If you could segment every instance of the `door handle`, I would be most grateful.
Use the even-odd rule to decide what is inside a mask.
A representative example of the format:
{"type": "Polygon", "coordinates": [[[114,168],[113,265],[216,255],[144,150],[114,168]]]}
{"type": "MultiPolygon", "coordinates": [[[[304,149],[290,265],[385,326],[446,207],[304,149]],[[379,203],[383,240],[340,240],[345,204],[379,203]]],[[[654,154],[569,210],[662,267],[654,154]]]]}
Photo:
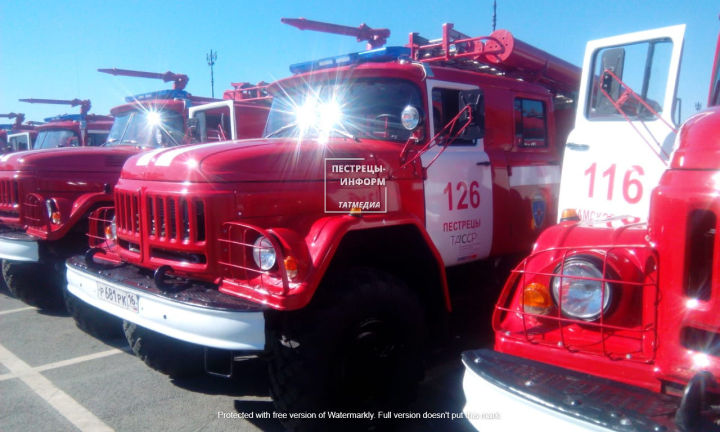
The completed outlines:
{"type": "Polygon", "coordinates": [[[475,165],[479,166],[490,166],[491,164],[491,162],[489,161],[483,161],[475,163],[477,164],[475,165]]]}
{"type": "Polygon", "coordinates": [[[590,149],[590,146],[586,144],[566,143],[566,147],[572,150],[581,151],[586,151],[590,149]]]}

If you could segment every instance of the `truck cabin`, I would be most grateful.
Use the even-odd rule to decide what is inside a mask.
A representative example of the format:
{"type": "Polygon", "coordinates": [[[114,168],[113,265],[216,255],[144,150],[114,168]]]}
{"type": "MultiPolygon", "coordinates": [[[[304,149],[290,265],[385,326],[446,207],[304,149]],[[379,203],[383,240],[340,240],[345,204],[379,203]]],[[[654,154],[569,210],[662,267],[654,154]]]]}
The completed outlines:
{"type": "Polygon", "coordinates": [[[33,149],[46,149],[67,147],[98,146],[104,144],[114,119],[110,116],[90,114],[86,115],[78,114],[66,114],[45,119],[45,124],[38,126],[37,135],[33,149]]]}

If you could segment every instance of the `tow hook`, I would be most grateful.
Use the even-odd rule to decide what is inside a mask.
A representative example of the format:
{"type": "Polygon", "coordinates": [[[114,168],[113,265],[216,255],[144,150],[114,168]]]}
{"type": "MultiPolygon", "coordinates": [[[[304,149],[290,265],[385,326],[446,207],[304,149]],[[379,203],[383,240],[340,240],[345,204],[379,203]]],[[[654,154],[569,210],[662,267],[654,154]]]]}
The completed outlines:
{"type": "Polygon", "coordinates": [[[707,390],[713,382],[714,378],[708,371],[702,371],[693,376],[686,386],[678,409],[675,416],[675,422],[683,432],[704,432],[717,431],[720,429],[710,424],[702,415],[708,410],[707,390]]]}
{"type": "Polygon", "coordinates": [[[165,281],[167,274],[173,270],[171,266],[167,265],[162,265],[156,269],[153,275],[153,279],[157,287],[164,291],[171,291],[173,292],[178,291],[182,288],[183,284],[169,284],[165,281]]]}

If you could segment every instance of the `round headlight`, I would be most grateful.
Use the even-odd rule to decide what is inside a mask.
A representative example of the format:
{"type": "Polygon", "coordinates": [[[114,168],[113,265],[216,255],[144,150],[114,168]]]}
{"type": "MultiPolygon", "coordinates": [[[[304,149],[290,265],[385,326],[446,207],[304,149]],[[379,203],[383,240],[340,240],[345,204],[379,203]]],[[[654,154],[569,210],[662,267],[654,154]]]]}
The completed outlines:
{"type": "Polygon", "coordinates": [[[562,276],[553,277],[551,283],[553,296],[556,303],[560,305],[563,315],[571,318],[592,321],[598,319],[609,307],[613,295],[611,285],[603,280],[602,262],[594,257],[584,255],[567,259],[564,264],[556,269],[557,274],[562,268],[562,276]]]}
{"type": "Polygon", "coordinates": [[[275,266],[276,260],[276,256],[274,248],[270,240],[264,236],[260,236],[253,244],[253,258],[256,264],[261,270],[266,271],[271,269],[275,266]]]}
{"type": "Polygon", "coordinates": [[[409,105],[402,110],[401,115],[401,122],[404,128],[408,130],[413,130],[419,125],[420,121],[420,114],[417,108],[413,106],[409,105]]]}

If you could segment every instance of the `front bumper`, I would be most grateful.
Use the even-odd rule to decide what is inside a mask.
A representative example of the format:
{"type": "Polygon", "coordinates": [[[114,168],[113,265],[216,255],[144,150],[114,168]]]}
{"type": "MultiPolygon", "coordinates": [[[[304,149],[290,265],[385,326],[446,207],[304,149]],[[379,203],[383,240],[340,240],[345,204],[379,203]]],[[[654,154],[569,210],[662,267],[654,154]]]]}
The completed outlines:
{"type": "Polygon", "coordinates": [[[206,284],[193,284],[179,292],[164,292],[156,287],[151,277],[146,275],[138,268],[127,264],[112,268],[96,268],[87,266],[83,257],[75,256],[66,261],[68,291],[82,300],[110,314],[176,339],[208,347],[230,350],[247,351],[259,351],[264,349],[265,339],[264,307],[253,303],[220,293],[213,287],[206,284]],[[132,297],[133,311],[105,300],[99,295],[101,291],[118,290],[132,297]]]}
{"type": "Polygon", "coordinates": [[[475,428],[483,432],[515,430],[590,431],[608,432],[613,431],[632,432],[677,431],[673,418],[680,401],[676,398],[585,374],[489,350],[465,351],[461,357],[466,368],[463,383],[466,400],[464,411],[465,416],[475,428]]]}
{"type": "Polygon", "coordinates": [[[0,259],[28,262],[39,262],[39,247],[38,240],[34,237],[27,234],[21,230],[16,230],[8,228],[2,228],[0,231],[0,259]]]}

